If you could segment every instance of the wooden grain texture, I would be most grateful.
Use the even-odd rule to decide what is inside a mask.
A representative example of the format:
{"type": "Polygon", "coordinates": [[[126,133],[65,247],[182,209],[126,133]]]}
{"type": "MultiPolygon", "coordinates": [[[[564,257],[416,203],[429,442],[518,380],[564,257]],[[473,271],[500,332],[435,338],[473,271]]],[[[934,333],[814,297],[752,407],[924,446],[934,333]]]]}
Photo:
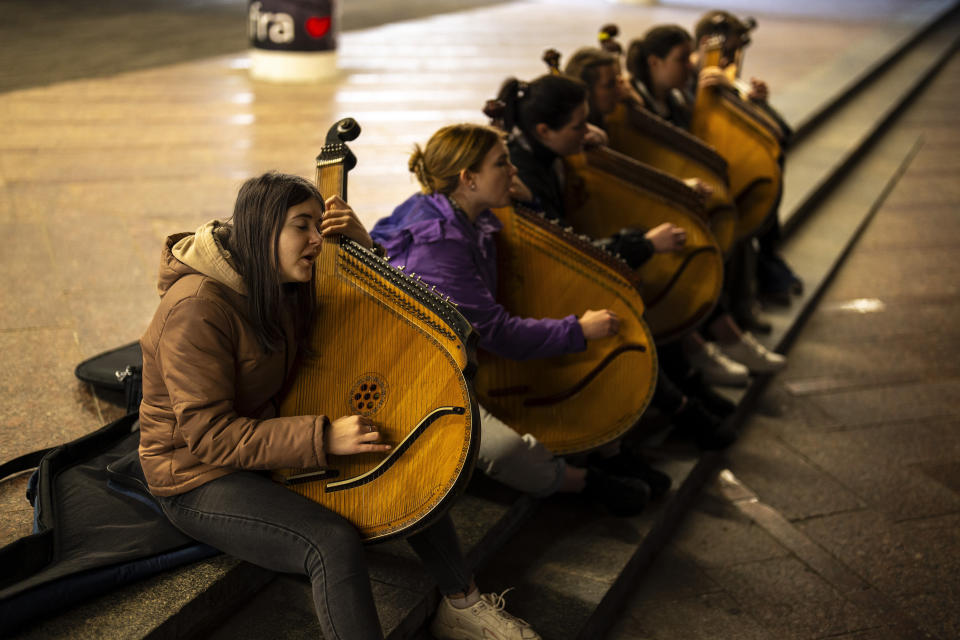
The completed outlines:
{"type": "MultiPolygon", "coordinates": [[[[718,151],[728,161],[730,188],[740,213],[735,236],[738,240],[750,237],[762,226],[778,202],[782,190],[781,145],[768,120],[733,91],[724,88],[699,86],[691,122],[691,132],[718,151]]],[[[718,66],[723,40],[716,39],[709,44],[704,57],[704,66],[718,66]]]]}
{"type": "Polygon", "coordinates": [[[663,171],[680,180],[695,178],[709,186],[712,191],[704,206],[709,220],[709,225],[722,251],[727,254],[734,243],[738,217],[737,209],[730,192],[726,163],[716,151],[695,137],[647,112],[640,105],[624,102],[604,120],[611,148],[630,157],[663,171]]]}
{"type": "Polygon", "coordinates": [[[639,268],[640,289],[646,308],[645,318],[658,342],[673,339],[706,318],[718,301],[723,281],[723,258],[719,245],[707,225],[701,203],[687,186],[664,174],[645,167],[621,154],[605,149],[599,149],[566,158],[569,183],[580,192],[570,196],[579,204],[568,208],[567,220],[577,231],[593,237],[607,237],[626,228],[650,229],[664,222],[672,223],[686,230],[686,244],[680,252],[657,253],[639,268]]]}
{"type": "Polygon", "coordinates": [[[520,361],[482,353],[476,383],[478,399],[483,406],[518,432],[531,434],[557,455],[585,452],[617,439],[637,423],[650,401],[656,381],[657,361],[652,337],[643,318],[644,306],[625,265],[617,267],[612,259],[595,257],[593,246],[533,213],[507,207],[494,211],[505,227],[498,235],[498,300],[514,315],[538,318],[580,315],[588,309],[611,309],[621,320],[620,331],[613,337],[589,341],[585,351],[555,357],[520,361]]]}
{"type": "MultiPolygon", "coordinates": [[[[316,318],[310,340],[311,353],[302,359],[281,408],[282,415],[366,416],[375,422],[382,441],[392,445],[390,452],[343,456],[327,455],[327,467],[321,470],[283,469],[274,476],[302,495],[342,515],[357,527],[363,540],[370,542],[416,531],[447,506],[471,474],[480,440],[477,407],[468,375],[473,372],[472,333],[466,321],[448,303],[371,252],[344,238],[325,238],[315,266],[316,318]]],[[[346,162],[356,162],[348,148],[334,139],[335,124],[317,161],[317,185],[323,195],[346,195],[346,162]]]]}

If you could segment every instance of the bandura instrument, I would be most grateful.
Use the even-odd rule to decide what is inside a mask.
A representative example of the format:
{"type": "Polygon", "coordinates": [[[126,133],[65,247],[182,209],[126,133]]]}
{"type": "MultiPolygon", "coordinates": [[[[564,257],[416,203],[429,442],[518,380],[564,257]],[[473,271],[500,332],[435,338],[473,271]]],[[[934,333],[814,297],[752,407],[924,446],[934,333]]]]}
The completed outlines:
{"type": "Polygon", "coordinates": [[[706,200],[704,207],[711,231],[725,255],[732,247],[736,233],[738,213],[729,190],[726,161],[716,151],[685,131],[667,122],[634,103],[625,101],[605,119],[605,126],[609,139],[610,148],[681,180],[697,178],[710,187],[712,193],[706,200]]]}
{"type": "MultiPolygon", "coordinates": [[[[756,109],[731,89],[723,87],[707,87],[699,86],[691,122],[691,132],[714,148],[727,160],[730,188],[739,212],[736,237],[742,239],[754,235],[763,225],[779,200],[782,184],[780,161],[781,150],[776,131],[757,115],[756,109]]],[[[719,66],[725,39],[716,35],[707,41],[703,66],[719,66]]]]}
{"type": "MultiPolygon", "coordinates": [[[[311,353],[302,359],[281,406],[282,415],[326,415],[333,417],[357,414],[368,416],[378,425],[382,440],[394,446],[387,454],[327,455],[328,467],[318,470],[286,469],[275,472],[273,477],[295,491],[351,520],[365,541],[377,541],[401,534],[410,534],[441,513],[470,477],[479,443],[479,419],[470,377],[475,369],[474,348],[476,339],[469,324],[452,305],[418,281],[406,275],[360,245],[339,235],[325,238],[314,268],[318,307],[310,343],[311,353]]],[[[357,162],[344,142],[359,135],[359,127],[349,117],[332,126],[317,161],[317,185],[323,194],[340,194],[346,201],[346,173],[357,162]]]]}
{"type": "Polygon", "coordinates": [[[523,361],[511,360],[482,351],[475,385],[480,404],[520,433],[530,433],[557,455],[585,452],[615,440],[636,424],[651,399],[658,369],[653,339],[643,318],[644,306],[636,287],[636,275],[626,264],[534,212],[519,205],[493,210],[504,226],[497,239],[498,281],[497,298],[511,314],[527,317],[561,317],[581,314],[588,309],[611,309],[621,320],[619,332],[613,337],[588,341],[586,351],[555,357],[523,361]]]}
{"type": "MultiPolygon", "coordinates": [[[[604,126],[610,148],[681,180],[698,179],[713,191],[704,204],[710,228],[724,254],[728,253],[734,242],[738,214],[730,192],[726,161],[716,151],[694,136],[648,111],[634,99],[628,97],[622,100],[614,112],[604,116],[604,126]]],[[[607,24],[600,28],[598,36],[600,46],[619,60],[624,50],[616,39],[620,29],[614,24],[607,24]]]]}
{"type": "Polygon", "coordinates": [[[567,201],[565,221],[576,231],[592,237],[607,237],[626,228],[650,229],[664,222],[670,222],[686,230],[686,243],[681,251],[656,254],[638,269],[641,294],[646,307],[646,320],[658,342],[675,339],[696,326],[709,315],[719,298],[723,280],[723,254],[708,226],[702,200],[690,187],[669,175],[638,162],[606,147],[600,147],[565,158],[567,201]]]}
{"type": "Polygon", "coordinates": [[[746,47],[750,44],[749,32],[756,28],[757,24],[755,19],[748,17],[743,21],[747,28],[747,32],[740,34],[740,44],[733,56],[733,63],[727,66],[724,71],[740,98],[754,109],[754,116],[776,136],[782,151],[786,148],[792,135],[792,130],[780,113],[765,100],[759,101],[750,100],[748,96],[752,88],[750,84],[740,78],[743,67],[743,59],[746,47]]]}

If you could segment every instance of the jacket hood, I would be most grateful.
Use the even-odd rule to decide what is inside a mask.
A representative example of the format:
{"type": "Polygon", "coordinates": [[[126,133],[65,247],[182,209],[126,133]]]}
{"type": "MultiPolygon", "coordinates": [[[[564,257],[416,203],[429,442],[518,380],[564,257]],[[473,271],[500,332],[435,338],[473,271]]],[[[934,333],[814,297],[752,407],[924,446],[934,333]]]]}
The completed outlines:
{"type": "Polygon", "coordinates": [[[246,290],[241,277],[235,268],[229,249],[229,239],[231,228],[216,219],[201,226],[193,233],[182,233],[169,236],[166,241],[162,253],[159,274],[158,288],[161,298],[177,280],[186,275],[199,273],[215,280],[241,295],[246,295],[246,290]]]}

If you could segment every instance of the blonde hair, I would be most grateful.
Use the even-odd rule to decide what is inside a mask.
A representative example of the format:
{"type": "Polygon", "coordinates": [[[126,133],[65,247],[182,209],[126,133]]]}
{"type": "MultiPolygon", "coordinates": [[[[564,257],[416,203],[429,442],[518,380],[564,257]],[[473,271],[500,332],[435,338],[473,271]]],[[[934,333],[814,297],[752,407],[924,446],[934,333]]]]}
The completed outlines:
{"type": "Polygon", "coordinates": [[[443,127],[433,134],[423,150],[419,145],[415,145],[408,163],[409,170],[414,173],[424,194],[437,193],[448,195],[456,189],[459,183],[460,172],[465,169],[479,171],[485,157],[498,141],[505,139],[505,133],[490,126],[463,123],[443,127]]]}

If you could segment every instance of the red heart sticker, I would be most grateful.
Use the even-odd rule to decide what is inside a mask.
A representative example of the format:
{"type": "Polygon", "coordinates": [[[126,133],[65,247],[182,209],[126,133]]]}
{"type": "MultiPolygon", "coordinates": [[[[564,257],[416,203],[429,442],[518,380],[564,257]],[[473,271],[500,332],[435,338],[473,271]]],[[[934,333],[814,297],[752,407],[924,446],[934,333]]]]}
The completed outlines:
{"type": "Polygon", "coordinates": [[[314,38],[319,38],[325,35],[329,30],[331,22],[331,17],[320,17],[314,16],[307,19],[305,25],[306,30],[309,35],[314,38]]]}

